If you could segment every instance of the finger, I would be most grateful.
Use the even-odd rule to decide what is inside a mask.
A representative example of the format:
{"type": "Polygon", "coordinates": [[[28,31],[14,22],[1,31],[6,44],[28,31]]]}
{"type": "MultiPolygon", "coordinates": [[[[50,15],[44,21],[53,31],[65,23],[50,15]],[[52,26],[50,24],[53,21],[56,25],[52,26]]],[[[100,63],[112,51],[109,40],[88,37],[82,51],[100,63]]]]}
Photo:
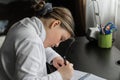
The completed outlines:
{"type": "Polygon", "coordinates": [[[71,63],[70,64],[73,68],[73,64],[71,63]]]}
{"type": "Polygon", "coordinates": [[[71,63],[69,63],[69,66],[73,67],[73,64],[71,63]]]}
{"type": "Polygon", "coordinates": [[[69,61],[66,60],[66,64],[69,64],[69,61]]]}
{"type": "Polygon", "coordinates": [[[57,64],[54,66],[58,69],[60,66],[57,64]]]}
{"type": "Polygon", "coordinates": [[[61,62],[60,60],[59,65],[62,66],[65,64],[64,60],[62,61],[61,62]]]}
{"type": "Polygon", "coordinates": [[[73,65],[71,62],[70,65],[71,70],[74,70],[73,65]]]}

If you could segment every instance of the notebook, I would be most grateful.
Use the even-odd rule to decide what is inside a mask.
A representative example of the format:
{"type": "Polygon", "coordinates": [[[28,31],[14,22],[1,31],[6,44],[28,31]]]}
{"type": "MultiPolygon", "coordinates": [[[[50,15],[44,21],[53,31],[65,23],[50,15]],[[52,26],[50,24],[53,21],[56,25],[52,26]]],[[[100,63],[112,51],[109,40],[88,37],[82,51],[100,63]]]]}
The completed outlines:
{"type": "Polygon", "coordinates": [[[74,70],[74,74],[71,80],[108,80],[106,79],[105,79],[101,77],[95,75],[91,73],[84,72],[76,70],[74,70]]]}

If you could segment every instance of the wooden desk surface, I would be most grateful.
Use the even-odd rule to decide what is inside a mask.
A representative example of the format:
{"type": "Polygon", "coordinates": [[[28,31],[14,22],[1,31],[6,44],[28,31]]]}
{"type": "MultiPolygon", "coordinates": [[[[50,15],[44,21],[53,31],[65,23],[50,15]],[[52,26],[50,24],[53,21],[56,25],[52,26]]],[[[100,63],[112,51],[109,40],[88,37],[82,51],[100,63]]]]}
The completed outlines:
{"type": "MultiPolygon", "coordinates": [[[[78,70],[87,72],[92,73],[98,76],[105,78],[109,80],[120,80],[120,65],[116,64],[116,61],[120,60],[120,52],[115,46],[111,46],[113,47],[109,49],[103,49],[98,47],[97,45],[98,44],[94,42],[90,42],[84,37],[78,37],[69,49],[69,50],[66,56],[67,56],[67,58],[70,62],[74,64],[74,69],[77,69],[78,70]]],[[[63,56],[64,56],[68,47],[68,44],[71,42],[69,41],[63,43],[57,48],[54,49],[61,54],[63,56]]]]}

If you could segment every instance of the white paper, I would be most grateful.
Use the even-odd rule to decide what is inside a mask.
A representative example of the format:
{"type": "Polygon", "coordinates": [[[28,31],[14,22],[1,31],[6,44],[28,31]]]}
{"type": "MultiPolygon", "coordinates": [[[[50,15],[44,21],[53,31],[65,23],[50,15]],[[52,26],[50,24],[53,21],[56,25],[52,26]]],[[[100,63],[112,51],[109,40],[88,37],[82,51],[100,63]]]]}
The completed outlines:
{"type": "Polygon", "coordinates": [[[74,70],[74,74],[71,80],[108,80],[106,79],[103,78],[90,73],[82,72],[83,71],[74,70]],[[83,79],[83,77],[84,77],[84,78],[83,79]]]}

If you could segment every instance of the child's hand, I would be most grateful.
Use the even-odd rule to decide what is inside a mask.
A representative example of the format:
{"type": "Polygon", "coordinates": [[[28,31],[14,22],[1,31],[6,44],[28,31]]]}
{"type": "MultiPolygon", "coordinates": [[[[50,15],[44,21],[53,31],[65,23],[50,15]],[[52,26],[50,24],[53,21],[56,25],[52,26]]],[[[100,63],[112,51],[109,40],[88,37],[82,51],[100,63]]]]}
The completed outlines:
{"type": "Polygon", "coordinates": [[[64,61],[62,57],[59,56],[59,57],[54,58],[52,63],[55,68],[57,69],[64,65],[64,61]]]}
{"type": "Polygon", "coordinates": [[[63,80],[70,80],[73,75],[73,69],[74,71],[73,66],[74,65],[68,62],[67,63],[67,64],[63,66],[61,66],[58,70],[62,76],[63,80]]]}

